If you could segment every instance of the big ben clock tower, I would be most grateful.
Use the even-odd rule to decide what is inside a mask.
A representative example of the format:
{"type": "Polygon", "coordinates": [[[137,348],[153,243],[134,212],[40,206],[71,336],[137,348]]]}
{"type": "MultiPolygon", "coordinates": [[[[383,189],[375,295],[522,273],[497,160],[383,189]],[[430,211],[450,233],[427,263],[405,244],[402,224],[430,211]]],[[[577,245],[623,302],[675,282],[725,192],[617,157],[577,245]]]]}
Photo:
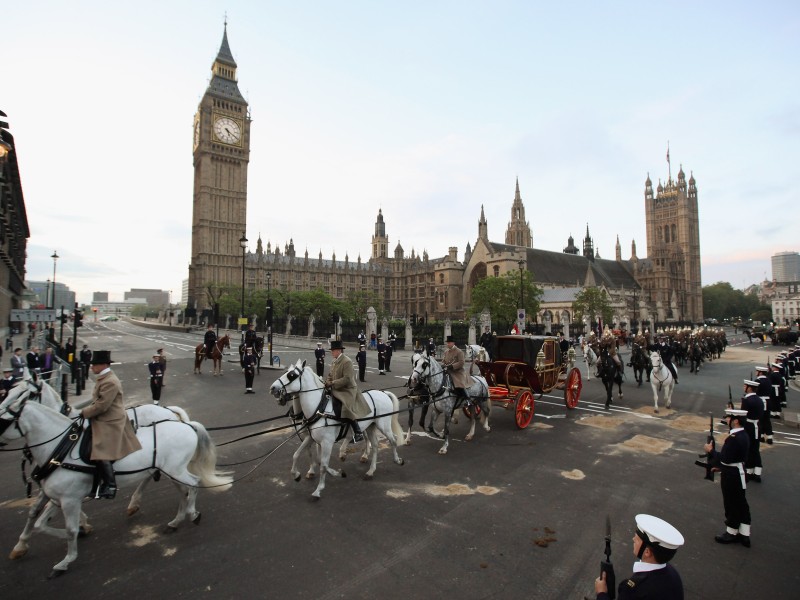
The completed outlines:
{"type": "Polygon", "coordinates": [[[212,76],[207,89],[199,104],[194,120],[193,143],[194,180],[191,259],[189,267],[189,295],[188,308],[195,308],[199,311],[210,307],[210,300],[206,292],[209,285],[240,285],[236,275],[241,272],[242,250],[239,240],[246,231],[247,195],[247,174],[250,146],[250,120],[248,106],[237,85],[237,65],[230,50],[225,26],[222,43],[212,66],[212,76]]]}

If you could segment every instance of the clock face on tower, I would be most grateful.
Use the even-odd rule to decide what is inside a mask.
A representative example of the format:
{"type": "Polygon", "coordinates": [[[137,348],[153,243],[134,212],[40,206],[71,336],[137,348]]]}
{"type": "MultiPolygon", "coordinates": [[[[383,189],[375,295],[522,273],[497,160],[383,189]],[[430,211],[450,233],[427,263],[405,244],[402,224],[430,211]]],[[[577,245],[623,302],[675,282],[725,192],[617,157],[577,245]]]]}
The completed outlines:
{"type": "Polygon", "coordinates": [[[234,145],[239,143],[241,139],[241,127],[237,121],[228,117],[217,117],[214,122],[213,129],[215,137],[220,141],[224,143],[234,145]]]}

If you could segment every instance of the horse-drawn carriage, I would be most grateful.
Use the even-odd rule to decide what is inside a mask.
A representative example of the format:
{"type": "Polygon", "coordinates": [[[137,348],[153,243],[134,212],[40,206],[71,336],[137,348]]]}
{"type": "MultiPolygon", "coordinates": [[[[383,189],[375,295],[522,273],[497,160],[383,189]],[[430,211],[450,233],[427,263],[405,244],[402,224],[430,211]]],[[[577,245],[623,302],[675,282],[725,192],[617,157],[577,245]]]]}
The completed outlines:
{"type": "Polygon", "coordinates": [[[572,366],[574,358],[562,355],[557,338],[549,336],[510,335],[496,337],[495,358],[493,362],[479,361],[475,362],[489,386],[490,401],[503,403],[504,408],[514,410],[516,427],[523,429],[528,426],[535,412],[535,398],[556,389],[563,389],[565,402],[568,409],[577,407],[582,387],[582,378],[579,370],[572,366]]]}

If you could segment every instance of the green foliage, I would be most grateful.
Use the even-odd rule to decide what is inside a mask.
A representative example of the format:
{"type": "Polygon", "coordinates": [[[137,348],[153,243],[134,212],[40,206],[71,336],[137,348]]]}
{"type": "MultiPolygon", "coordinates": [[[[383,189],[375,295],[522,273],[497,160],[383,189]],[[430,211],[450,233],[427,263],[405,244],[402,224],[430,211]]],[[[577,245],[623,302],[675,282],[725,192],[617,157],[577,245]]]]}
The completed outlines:
{"type": "Polygon", "coordinates": [[[130,313],[132,317],[142,317],[147,316],[148,312],[148,307],[144,304],[138,304],[131,307],[130,313]]]}
{"type": "Polygon", "coordinates": [[[538,314],[542,289],[533,283],[533,274],[528,271],[522,271],[522,281],[520,277],[520,272],[515,270],[506,273],[500,277],[487,277],[477,283],[472,291],[472,299],[469,311],[469,316],[477,316],[485,309],[489,310],[493,317],[510,322],[516,321],[516,309],[519,308],[521,288],[522,286],[524,293],[524,307],[528,316],[538,314]]]}
{"type": "Polygon", "coordinates": [[[772,313],[771,309],[765,307],[753,312],[750,316],[751,320],[755,321],[759,321],[763,324],[768,324],[772,322],[772,313]]]}
{"type": "Polygon", "coordinates": [[[585,288],[577,295],[575,300],[572,305],[575,322],[581,322],[584,316],[588,317],[592,320],[602,317],[603,321],[610,323],[613,317],[613,311],[610,304],[610,300],[605,290],[601,288],[593,287],[591,288],[585,288]]]}
{"type": "Polygon", "coordinates": [[[703,315],[708,318],[715,318],[721,321],[725,319],[747,318],[761,307],[757,295],[753,293],[746,295],[740,290],[736,290],[727,282],[718,282],[702,288],[703,306],[703,315]]]}
{"type": "Polygon", "coordinates": [[[369,307],[374,307],[380,317],[383,312],[383,302],[376,292],[372,290],[360,290],[356,291],[348,291],[343,302],[343,310],[347,319],[352,320],[365,321],[367,316],[367,311],[369,307]]]}

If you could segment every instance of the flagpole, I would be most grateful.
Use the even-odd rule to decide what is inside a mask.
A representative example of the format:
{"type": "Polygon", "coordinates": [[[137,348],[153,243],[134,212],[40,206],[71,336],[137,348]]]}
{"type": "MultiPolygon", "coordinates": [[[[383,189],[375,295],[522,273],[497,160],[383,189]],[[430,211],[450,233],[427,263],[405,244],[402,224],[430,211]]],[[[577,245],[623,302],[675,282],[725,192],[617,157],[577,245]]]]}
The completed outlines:
{"type": "Polygon", "coordinates": [[[669,140],[668,142],[668,146],[666,158],[668,163],[668,181],[671,182],[671,166],[669,150],[669,140]]]}

